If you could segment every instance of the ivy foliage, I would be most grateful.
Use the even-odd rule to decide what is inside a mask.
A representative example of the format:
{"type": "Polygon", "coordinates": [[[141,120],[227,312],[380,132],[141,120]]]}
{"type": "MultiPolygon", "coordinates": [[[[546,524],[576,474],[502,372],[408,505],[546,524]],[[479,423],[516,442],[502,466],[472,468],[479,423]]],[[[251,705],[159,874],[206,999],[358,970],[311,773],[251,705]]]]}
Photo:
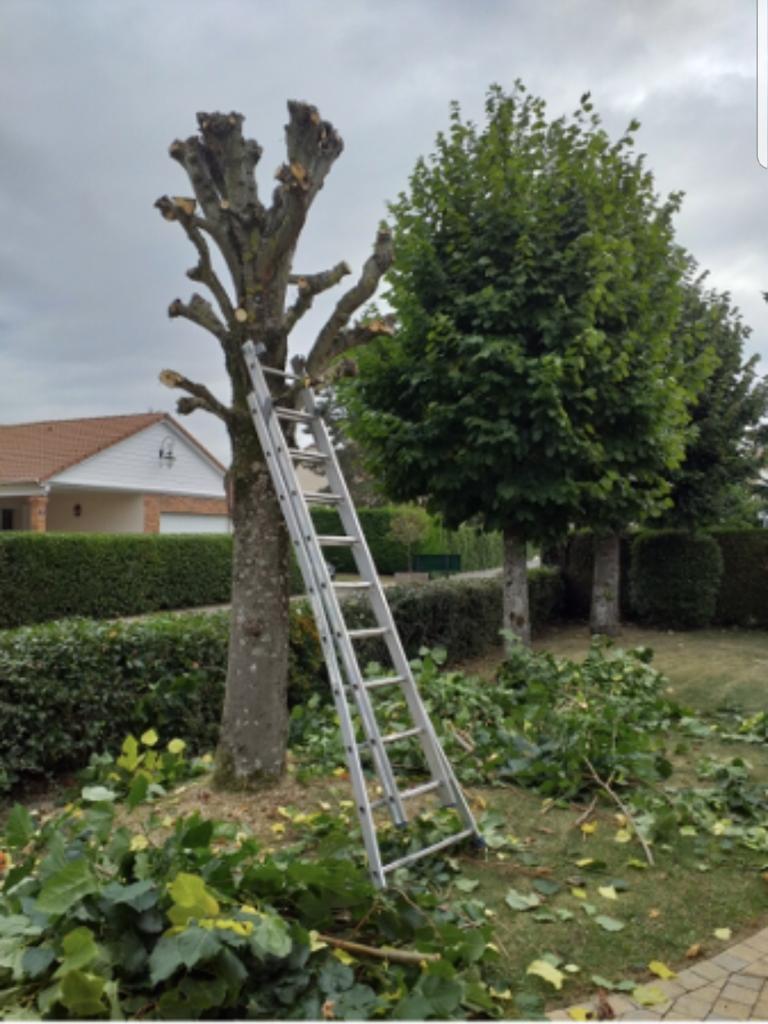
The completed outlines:
{"type": "Polygon", "coordinates": [[[396,256],[388,298],[398,314],[398,332],[359,353],[360,376],[344,385],[352,433],[366,447],[373,472],[393,498],[411,500],[425,496],[450,526],[478,516],[486,529],[502,528],[539,541],[563,536],[573,520],[620,526],[655,509],[667,491],[666,470],[682,460],[688,401],[709,365],[668,340],[679,311],[686,257],[673,240],[672,217],[681,202],[677,193],[660,202],[650,173],[633,149],[636,121],[617,142],[610,139],[586,94],[572,117],[548,121],[544,102],[527,94],[519,81],[509,95],[494,86],[487,96],[485,125],[465,121],[454,104],[448,133],[438,135],[434,154],[417,162],[407,191],[393,204],[396,256]]]}
{"type": "MultiPolygon", "coordinates": [[[[485,915],[460,898],[449,907],[428,884],[412,884],[409,892],[373,890],[362,862],[360,845],[337,815],[315,815],[305,844],[314,845],[312,856],[295,849],[270,853],[232,824],[193,816],[172,818],[150,813],[136,832],[129,827],[119,798],[124,790],[135,807],[153,794],[137,794],[136,783],[145,777],[157,736],[145,735],[140,742],[127,740],[117,763],[122,773],[116,781],[108,770],[101,784],[84,786],[80,799],[46,821],[17,804],[0,838],[0,1019],[460,1019],[470,1016],[501,1017],[504,1003],[493,993],[500,964],[485,915]],[[393,950],[391,960],[344,950],[344,935],[355,942],[393,950]],[[405,945],[412,955],[400,964],[396,951],[405,945]]],[[[432,873],[446,870],[433,861],[432,873]]]]}

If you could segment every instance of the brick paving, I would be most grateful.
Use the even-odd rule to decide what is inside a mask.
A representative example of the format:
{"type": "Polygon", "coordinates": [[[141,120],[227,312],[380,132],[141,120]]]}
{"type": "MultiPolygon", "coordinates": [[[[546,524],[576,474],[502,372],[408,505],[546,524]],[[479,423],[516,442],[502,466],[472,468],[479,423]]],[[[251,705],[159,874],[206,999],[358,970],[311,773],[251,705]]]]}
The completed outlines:
{"type": "MultiPolygon", "coordinates": [[[[667,999],[649,1006],[640,1005],[629,993],[610,994],[606,997],[616,1020],[638,1021],[645,1020],[732,1021],[755,1020],[768,1021],[768,927],[750,937],[735,944],[716,956],[688,967],[670,980],[654,980],[645,984],[661,991],[667,999]]],[[[588,1000],[548,1014],[548,1019],[555,1021],[583,1020],[583,1011],[587,1012],[589,1020],[607,1019],[605,1013],[599,1014],[595,1000],[588,1000]]]]}

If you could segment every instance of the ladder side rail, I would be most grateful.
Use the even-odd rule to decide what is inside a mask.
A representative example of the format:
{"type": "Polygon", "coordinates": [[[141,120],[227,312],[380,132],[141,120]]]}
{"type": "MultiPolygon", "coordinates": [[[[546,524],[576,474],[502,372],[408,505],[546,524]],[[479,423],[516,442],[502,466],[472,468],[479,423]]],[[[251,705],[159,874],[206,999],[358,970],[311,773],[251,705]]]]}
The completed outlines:
{"type": "Polygon", "coordinates": [[[476,831],[476,824],[454,772],[443,750],[414,682],[409,662],[404,650],[375,565],[342,473],[325,423],[317,411],[314,394],[308,387],[300,393],[305,409],[316,417],[311,428],[318,450],[328,456],[326,465],[329,482],[333,491],[342,495],[339,512],[345,532],[356,534],[362,541],[352,549],[361,576],[371,582],[370,595],[371,605],[378,622],[388,628],[385,641],[396,672],[403,677],[402,689],[412,720],[422,729],[419,739],[424,755],[433,777],[441,783],[441,796],[444,802],[455,804],[466,825],[476,831]]]}
{"type": "Polygon", "coordinates": [[[344,683],[330,629],[309,558],[303,546],[302,535],[290,504],[285,481],[276,460],[256,396],[251,394],[249,401],[253,420],[281,506],[312,607],[326,664],[328,669],[335,708],[338,715],[358,816],[372,880],[377,888],[386,888],[386,879],[374,825],[373,813],[355,744],[355,733],[344,689],[344,683]]]}
{"type": "MultiPolygon", "coordinates": [[[[382,743],[377,722],[362,680],[362,675],[328,571],[327,567],[308,508],[303,500],[294,467],[288,452],[288,444],[275,412],[272,396],[255,349],[246,343],[244,349],[254,388],[252,408],[255,423],[261,421],[272,457],[280,473],[286,497],[285,505],[289,506],[311,574],[311,579],[324,609],[324,616],[342,658],[347,682],[358,707],[365,736],[364,746],[372,754],[377,775],[384,789],[386,804],[395,824],[402,825],[407,820],[387,751],[382,743]]],[[[351,735],[342,737],[349,757],[357,745],[353,730],[351,735]]]]}

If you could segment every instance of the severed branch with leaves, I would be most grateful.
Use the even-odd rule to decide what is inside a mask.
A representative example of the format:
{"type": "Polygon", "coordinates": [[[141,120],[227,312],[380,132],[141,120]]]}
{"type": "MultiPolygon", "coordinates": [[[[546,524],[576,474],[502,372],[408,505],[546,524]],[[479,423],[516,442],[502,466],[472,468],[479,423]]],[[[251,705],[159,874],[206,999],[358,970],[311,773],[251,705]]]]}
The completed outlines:
{"type": "MultiPolygon", "coordinates": [[[[277,185],[268,208],[259,199],[255,171],[263,150],[255,141],[244,137],[242,114],[198,113],[199,134],[171,143],[170,154],[186,171],[194,196],[163,196],[154,204],[166,220],[179,224],[197,252],[197,262],[186,275],[209,290],[213,302],[194,292],[187,302],[177,298],[169,305],[169,316],[184,318],[206,329],[219,341],[233,386],[231,405],[216,399],[208,388],[173,370],[164,370],[159,377],[165,385],[187,392],[176,407],[182,415],[201,409],[212,413],[232,427],[247,414],[247,382],[240,352],[244,342],[250,338],[265,345],[265,365],[285,369],[289,336],[319,294],[339,284],[352,270],[344,261],[322,272],[297,274],[291,269],[295,248],[309,209],[344,144],[332,124],[323,120],[313,105],[289,101],[286,131],[287,160],[276,170],[277,185]],[[212,260],[211,245],[218,249],[230,280],[223,281],[212,260]],[[295,297],[287,303],[288,289],[295,289],[295,297]]],[[[378,229],[373,249],[357,281],[339,298],[303,363],[311,378],[318,378],[346,351],[394,329],[388,317],[352,325],[352,317],[372,297],[393,260],[392,237],[384,223],[378,229]]]]}

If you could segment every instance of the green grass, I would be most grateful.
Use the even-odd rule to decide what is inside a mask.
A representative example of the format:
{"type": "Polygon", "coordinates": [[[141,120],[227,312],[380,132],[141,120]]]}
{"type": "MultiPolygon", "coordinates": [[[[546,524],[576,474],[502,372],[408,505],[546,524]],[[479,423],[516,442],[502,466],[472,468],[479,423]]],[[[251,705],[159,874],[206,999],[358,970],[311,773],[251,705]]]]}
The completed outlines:
{"type": "MultiPolygon", "coordinates": [[[[596,811],[597,831],[586,837],[575,824],[583,808],[553,808],[542,814],[542,800],[534,793],[509,788],[487,791],[488,806],[505,814],[511,832],[523,841],[524,854],[500,861],[490,852],[486,865],[467,864],[466,873],[481,882],[474,894],[494,910],[501,950],[513,989],[521,986],[528,964],[549,952],[580,967],[559,993],[541,980],[528,978],[527,987],[547,997],[549,1006],[570,1004],[594,993],[593,973],[615,982],[635,977],[640,983],[654,980],[646,967],[651,960],[660,960],[679,970],[693,963],[684,956],[691,946],[702,943],[704,956],[714,955],[727,944],[713,938],[714,928],[731,927],[734,939],[765,925],[768,914],[768,883],[761,877],[766,857],[740,848],[724,851],[718,841],[677,836],[670,846],[654,846],[655,867],[640,871],[628,865],[630,858],[644,859],[636,839],[626,845],[615,842],[617,807],[601,800],[596,811]],[[542,909],[573,911],[573,920],[538,924],[530,912],[511,911],[503,900],[510,887],[529,894],[538,871],[563,885],[561,892],[547,898],[542,909]],[[597,914],[605,914],[626,923],[621,931],[605,932],[583,911],[583,901],[571,895],[572,882],[580,877],[597,914]],[[614,900],[604,899],[596,890],[618,878],[630,887],[614,900]],[[575,864],[585,856],[607,863],[605,870],[592,875],[575,864]]],[[[627,627],[620,646],[651,646],[655,652],[653,663],[670,679],[671,696],[698,714],[706,715],[724,706],[740,706],[746,712],[764,709],[768,703],[768,633],[753,631],[666,632],[627,627]]],[[[754,779],[768,781],[768,746],[738,743],[715,738],[694,741],[670,736],[673,766],[672,786],[695,785],[697,762],[705,755],[745,758],[752,766],[754,779]]],[[[533,646],[560,656],[581,659],[590,645],[587,628],[570,626],[547,631],[533,646]]],[[[490,679],[503,654],[499,651],[464,667],[490,679]]]]}

